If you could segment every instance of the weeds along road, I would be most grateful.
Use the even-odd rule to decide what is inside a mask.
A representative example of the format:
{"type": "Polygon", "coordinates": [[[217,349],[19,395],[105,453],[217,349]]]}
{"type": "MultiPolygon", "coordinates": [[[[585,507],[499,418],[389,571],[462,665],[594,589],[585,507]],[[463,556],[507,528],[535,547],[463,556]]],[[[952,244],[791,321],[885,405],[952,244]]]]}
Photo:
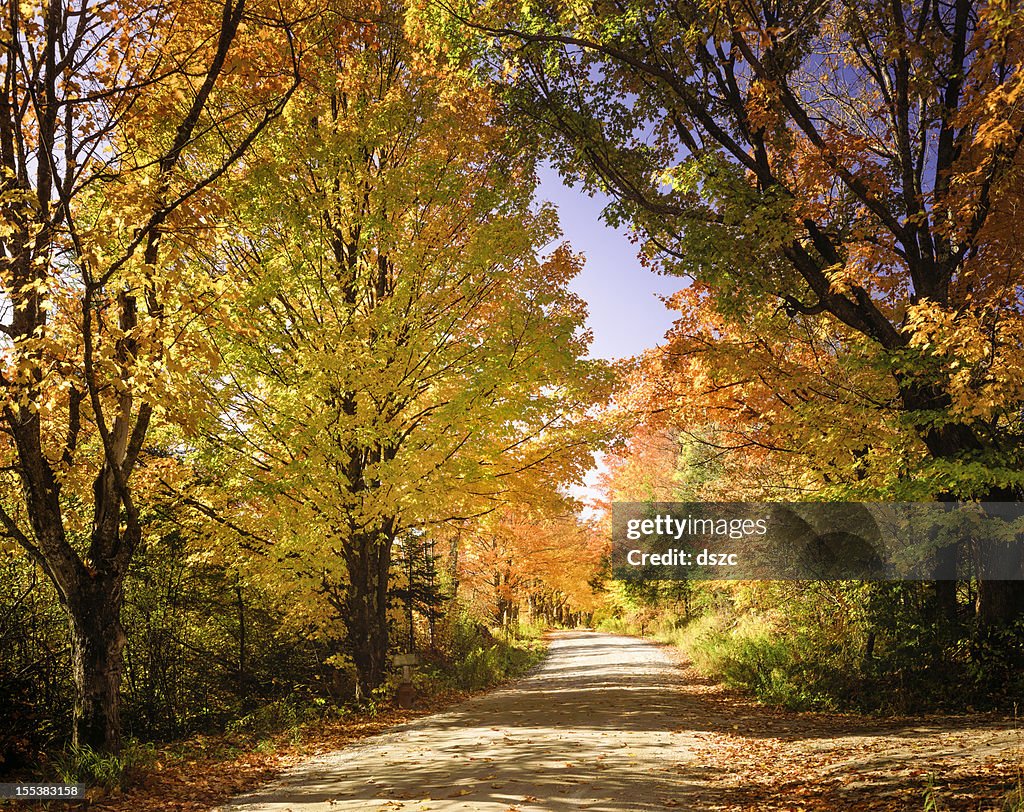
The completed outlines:
{"type": "Polygon", "coordinates": [[[425,717],[289,769],[277,781],[220,809],[226,812],[359,812],[391,810],[410,812],[545,812],[689,809],[921,809],[929,775],[946,809],[978,809],[983,795],[993,800],[1010,777],[1020,743],[1011,721],[992,717],[942,717],[881,721],[842,716],[772,711],[696,676],[673,660],[666,648],[632,638],[583,631],[554,634],[547,659],[532,675],[507,688],[478,697],[450,711],[425,717]]]}

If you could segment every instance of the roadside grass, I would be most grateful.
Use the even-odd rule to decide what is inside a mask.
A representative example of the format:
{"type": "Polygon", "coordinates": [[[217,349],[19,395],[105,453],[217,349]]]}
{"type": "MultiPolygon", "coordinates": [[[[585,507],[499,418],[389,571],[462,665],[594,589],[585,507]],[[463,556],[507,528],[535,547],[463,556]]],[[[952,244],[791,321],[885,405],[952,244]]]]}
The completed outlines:
{"type": "Polygon", "coordinates": [[[726,685],[750,691],[765,703],[797,711],[810,710],[833,711],[838,709],[834,698],[844,678],[837,661],[820,651],[811,651],[813,644],[798,634],[780,635],[772,622],[765,618],[752,615],[729,619],[722,615],[710,613],[682,627],[664,626],[655,631],[655,638],[686,651],[699,671],[722,680],[726,685]]]}
{"type": "Polygon", "coordinates": [[[540,635],[540,630],[531,628],[493,637],[470,636],[456,644],[443,661],[429,661],[419,669],[414,680],[417,690],[429,694],[451,690],[470,692],[484,690],[525,674],[542,660],[546,652],[546,646],[540,635]]]}
{"type": "MultiPolygon", "coordinates": [[[[610,618],[601,623],[601,630],[612,633],[646,637],[672,646],[679,650],[701,674],[751,694],[764,703],[796,711],[834,711],[838,709],[829,694],[842,688],[849,676],[830,672],[840,662],[822,664],[821,651],[815,649],[815,640],[800,640],[798,635],[781,635],[775,625],[763,617],[709,613],[685,623],[666,618],[644,624],[645,635],[636,619],[610,618]]],[[[1024,812],[1024,732],[1018,726],[1012,777],[1001,776],[985,804],[975,807],[978,812],[1024,812]],[[1001,791],[998,785],[1006,786],[1005,781],[1013,782],[1009,788],[1001,791]]],[[[949,785],[931,772],[918,793],[921,812],[946,812],[964,808],[961,802],[948,797],[949,785]]]]}
{"type": "Polygon", "coordinates": [[[800,641],[792,636],[780,637],[770,622],[758,616],[729,617],[723,614],[707,614],[683,624],[666,618],[653,622],[642,630],[637,623],[613,617],[602,624],[602,630],[622,634],[646,636],[675,647],[686,653],[698,671],[729,686],[751,692],[763,702],[793,710],[836,710],[835,704],[821,685],[833,675],[822,662],[806,659],[800,641]]]}
{"type": "Polygon", "coordinates": [[[122,789],[137,776],[152,766],[157,759],[157,749],[153,744],[143,743],[130,739],[125,744],[120,753],[112,754],[98,752],[86,745],[69,747],[55,756],[52,763],[52,769],[57,782],[69,784],[82,784],[105,791],[122,789]]]}
{"type": "Polygon", "coordinates": [[[1018,777],[1017,785],[1005,796],[1000,812],[1024,812],[1024,782],[1018,777]]]}

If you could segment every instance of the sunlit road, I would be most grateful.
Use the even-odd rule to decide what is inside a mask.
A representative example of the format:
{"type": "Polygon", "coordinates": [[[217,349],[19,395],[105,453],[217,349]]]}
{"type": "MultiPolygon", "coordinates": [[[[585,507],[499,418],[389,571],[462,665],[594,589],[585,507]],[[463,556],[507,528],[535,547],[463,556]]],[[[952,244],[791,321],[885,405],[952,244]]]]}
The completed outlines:
{"type": "Polygon", "coordinates": [[[679,673],[660,648],[635,639],[588,632],[562,632],[553,637],[548,658],[533,675],[508,688],[476,698],[449,712],[426,717],[293,768],[277,782],[224,808],[235,812],[294,812],[367,810],[537,812],[650,810],[690,806],[708,775],[694,762],[691,738],[679,729],[687,697],[678,691],[679,673]]]}
{"type": "Polygon", "coordinates": [[[478,697],[446,713],[425,717],[291,769],[278,781],[226,808],[224,812],[376,812],[380,810],[506,812],[626,812],[674,809],[714,812],[780,812],[798,807],[813,812],[920,809],[929,775],[939,777],[940,809],[954,811],[1001,808],[999,803],[980,804],[979,798],[999,799],[1024,758],[1024,740],[1013,719],[985,714],[882,719],[849,715],[794,713],[769,709],[673,663],[662,648],[636,639],[589,632],[561,632],[553,638],[546,662],[531,676],[506,689],[478,697]]]}

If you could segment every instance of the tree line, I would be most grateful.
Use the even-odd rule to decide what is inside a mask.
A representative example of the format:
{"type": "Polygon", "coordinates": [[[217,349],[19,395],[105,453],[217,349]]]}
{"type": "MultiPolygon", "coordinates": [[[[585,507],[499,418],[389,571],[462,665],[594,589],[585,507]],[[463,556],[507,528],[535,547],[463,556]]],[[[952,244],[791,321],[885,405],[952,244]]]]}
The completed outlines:
{"type": "MultiPolygon", "coordinates": [[[[606,433],[590,411],[609,387],[606,365],[586,358],[583,303],[567,289],[581,262],[559,239],[554,211],[533,201],[535,156],[501,120],[493,92],[475,77],[471,63],[416,46],[402,5],[281,7],[247,3],[107,4],[7,4],[0,151],[3,159],[4,411],[5,480],[0,514],[10,551],[6,669],[16,690],[41,680],[54,688],[51,724],[72,717],[72,745],[116,751],[122,738],[121,699],[128,695],[135,725],[150,733],[179,732],[225,705],[247,708],[258,684],[327,678],[325,664],[337,667],[356,699],[372,697],[389,672],[397,547],[407,559],[418,539],[474,538],[520,503],[542,522],[572,513],[559,487],[589,466],[589,447],[606,433]],[[55,603],[70,621],[70,647],[60,644],[55,603]],[[69,669],[75,690],[60,689],[69,669]]],[[[529,588],[550,595],[560,587],[533,568],[529,588]]]]}
{"type": "MultiPolygon", "coordinates": [[[[1020,8],[971,0],[760,2],[715,2],[539,3],[524,12],[513,4],[449,5],[450,11],[491,44],[490,61],[512,107],[546,140],[566,177],[613,196],[605,217],[632,230],[650,267],[688,280],[670,304],[680,313],[663,346],[644,354],[623,376],[616,400],[633,421],[628,452],[612,462],[610,499],[1019,502],[1022,494],[1021,257],[1018,228],[1024,124],[1020,8]]],[[[805,686],[831,671],[854,692],[847,679],[887,674],[881,690],[906,689],[913,662],[932,672],[918,698],[949,684],[1019,698],[1024,606],[1024,546],[1017,544],[1008,570],[928,583],[755,590],[725,599],[745,622],[759,623],[771,645],[809,640],[788,665],[753,644],[740,656],[770,683],[773,669],[805,686]]],[[[698,600],[679,585],[625,600],[628,611],[687,618],[698,600]]],[[[932,558],[948,572],[964,568],[957,549],[937,545],[932,558]]],[[[720,627],[709,634],[725,648],[745,646],[720,627]]]]}

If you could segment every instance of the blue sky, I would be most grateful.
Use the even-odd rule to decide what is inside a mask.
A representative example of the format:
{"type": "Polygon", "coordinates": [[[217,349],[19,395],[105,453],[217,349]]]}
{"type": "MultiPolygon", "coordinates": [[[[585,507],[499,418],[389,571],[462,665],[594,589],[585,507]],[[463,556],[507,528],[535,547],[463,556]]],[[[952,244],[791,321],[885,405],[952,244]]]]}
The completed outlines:
{"type": "Polygon", "coordinates": [[[593,333],[591,355],[608,359],[628,357],[661,343],[664,335],[673,322],[672,314],[657,296],[672,294],[685,285],[682,279],[660,276],[643,267],[636,257],[636,246],[629,241],[625,233],[608,227],[599,218],[605,201],[564,185],[555,170],[546,167],[541,170],[538,198],[550,201],[557,206],[564,236],[576,251],[586,255],[585,269],[570,287],[587,302],[589,307],[588,325],[593,333]]]}

